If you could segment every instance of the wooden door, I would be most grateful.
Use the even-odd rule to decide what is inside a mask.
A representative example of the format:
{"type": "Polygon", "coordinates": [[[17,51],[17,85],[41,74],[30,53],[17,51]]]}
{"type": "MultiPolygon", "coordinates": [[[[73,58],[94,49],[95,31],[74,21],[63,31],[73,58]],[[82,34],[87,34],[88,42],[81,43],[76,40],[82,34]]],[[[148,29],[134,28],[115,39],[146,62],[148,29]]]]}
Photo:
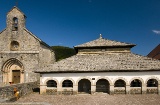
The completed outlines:
{"type": "Polygon", "coordinates": [[[20,83],[20,70],[13,70],[12,73],[12,82],[15,84],[20,83]]]}

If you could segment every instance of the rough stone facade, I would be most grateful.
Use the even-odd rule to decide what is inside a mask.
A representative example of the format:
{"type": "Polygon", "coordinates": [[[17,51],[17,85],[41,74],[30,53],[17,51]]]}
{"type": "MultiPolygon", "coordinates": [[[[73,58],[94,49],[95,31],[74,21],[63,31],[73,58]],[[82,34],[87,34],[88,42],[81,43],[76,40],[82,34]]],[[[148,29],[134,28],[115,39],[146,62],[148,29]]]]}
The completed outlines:
{"type": "Polygon", "coordinates": [[[43,66],[47,64],[51,64],[55,62],[55,57],[54,52],[50,47],[50,46],[45,43],[33,34],[28,30],[25,28],[26,17],[23,12],[20,11],[17,7],[13,7],[7,14],[7,21],[6,19],[7,27],[1,32],[0,33],[0,69],[1,67],[0,76],[0,84],[3,85],[11,83],[22,83],[31,82],[39,80],[39,74],[34,73],[33,71],[43,67],[43,66]]]}

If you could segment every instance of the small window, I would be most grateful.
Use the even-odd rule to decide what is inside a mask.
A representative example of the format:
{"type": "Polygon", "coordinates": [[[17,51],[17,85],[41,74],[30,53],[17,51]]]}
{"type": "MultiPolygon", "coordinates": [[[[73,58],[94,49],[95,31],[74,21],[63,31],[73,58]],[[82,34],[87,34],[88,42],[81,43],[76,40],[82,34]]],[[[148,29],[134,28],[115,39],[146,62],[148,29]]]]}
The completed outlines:
{"type": "Polygon", "coordinates": [[[115,87],[125,87],[126,84],[125,83],[123,80],[117,80],[115,83],[115,87]]]}
{"type": "Polygon", "coordinates": [[[147,87],[158,87],[158,81],[155,79],[151,79],[147,81],[147,87]]]}
{"type": "Polygon", "coordinates": [[[48,80],[50,81],[47,81],[47,87],[57,87],[57,85],[56,81],[52,80],[48,80]]]}
{"type": "Polygon", "coordinates": [[[141,81],[137,79],[133,80],[131,83],[131,87],[141,87],[141,81]]]}
{"type": "Polygon", "coordinates": [[[19,18],[15,17],[13,19],[13,24],[12,29],[13,31],[17,31],[18,29],[18,19],[19,18]]]}
{"type": "Polygon", "coordinates": [[[19,43],[16,41],[12,41],[10,46],[10,50],[15,51],[17,51],[19,48],[19,43]]]}
{"type": "Polygon", "coordinates": [[[71,80],[64,80],[62,84],[62,87],[73,87],[73,84],[71,80]]]}

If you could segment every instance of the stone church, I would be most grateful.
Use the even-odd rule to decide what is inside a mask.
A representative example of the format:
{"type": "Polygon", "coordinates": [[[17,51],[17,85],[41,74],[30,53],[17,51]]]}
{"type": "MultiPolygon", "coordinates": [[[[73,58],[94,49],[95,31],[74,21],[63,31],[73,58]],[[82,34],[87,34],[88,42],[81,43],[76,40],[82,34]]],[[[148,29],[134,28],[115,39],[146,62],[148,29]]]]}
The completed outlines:
{"type": "Polygon", "coordinates": [[[4,30],[0,32],[0,69],[1,67],[0,76],[0,82],[1,86],[8,85],[6,84],[13,83],[22,83],[35,81],[39,80],[39,74],[32,72],[35,70],[39,70],[37,69],[43,68],[44,65],[54,63],[55,61],[55,56],[54,51],[50,48],[51,47],[37,37],[25,27],[26,21],[26,17],[24,13],[15,6],[7,13],[7,18],[6,22],[7,26],[4,30]]]}
{"type": "Polygon", "coordinates": [[[26,29],[25,24],[26,18],[25,14],[16,7],[13,7],[7,14],[7,26],[4,30],[0,32],[0,65],[1,69],[0,74],[0,82],[1,86],[7,85],[10,83],[18,84],[16,83],[23,83],[35,81],[40,81],[40,94],[79,94],[83,93],[92,94],[100,93],[115,94],[160,94],[160,61],[158,60],[146,57],[136,54],[132,53],[131,50],[135,45],[133,44],[116,41],[103,38],[102,35],[96,39],[74,47],[77,53],[76,55],[70,57],[57,62],[55,62],[55,55],[53,50],[48,45],[26,29]]]}

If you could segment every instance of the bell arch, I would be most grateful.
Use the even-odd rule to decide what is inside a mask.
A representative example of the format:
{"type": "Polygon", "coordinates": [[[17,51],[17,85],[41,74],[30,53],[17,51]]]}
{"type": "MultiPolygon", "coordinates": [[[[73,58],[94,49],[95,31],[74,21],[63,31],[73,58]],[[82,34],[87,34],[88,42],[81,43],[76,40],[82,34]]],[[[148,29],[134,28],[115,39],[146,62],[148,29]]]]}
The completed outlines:
{"type": "Polygon", "coordinates": [[[8,60],[3,64],[1,71],[2,69],[3,77],[3,83],[7,84],[10,83],[15,83],[15,84],[19,83],[23,83],[24,81],[24,67],[22,63],[18,60],[14,58],[12,58],[8,60]]]}

